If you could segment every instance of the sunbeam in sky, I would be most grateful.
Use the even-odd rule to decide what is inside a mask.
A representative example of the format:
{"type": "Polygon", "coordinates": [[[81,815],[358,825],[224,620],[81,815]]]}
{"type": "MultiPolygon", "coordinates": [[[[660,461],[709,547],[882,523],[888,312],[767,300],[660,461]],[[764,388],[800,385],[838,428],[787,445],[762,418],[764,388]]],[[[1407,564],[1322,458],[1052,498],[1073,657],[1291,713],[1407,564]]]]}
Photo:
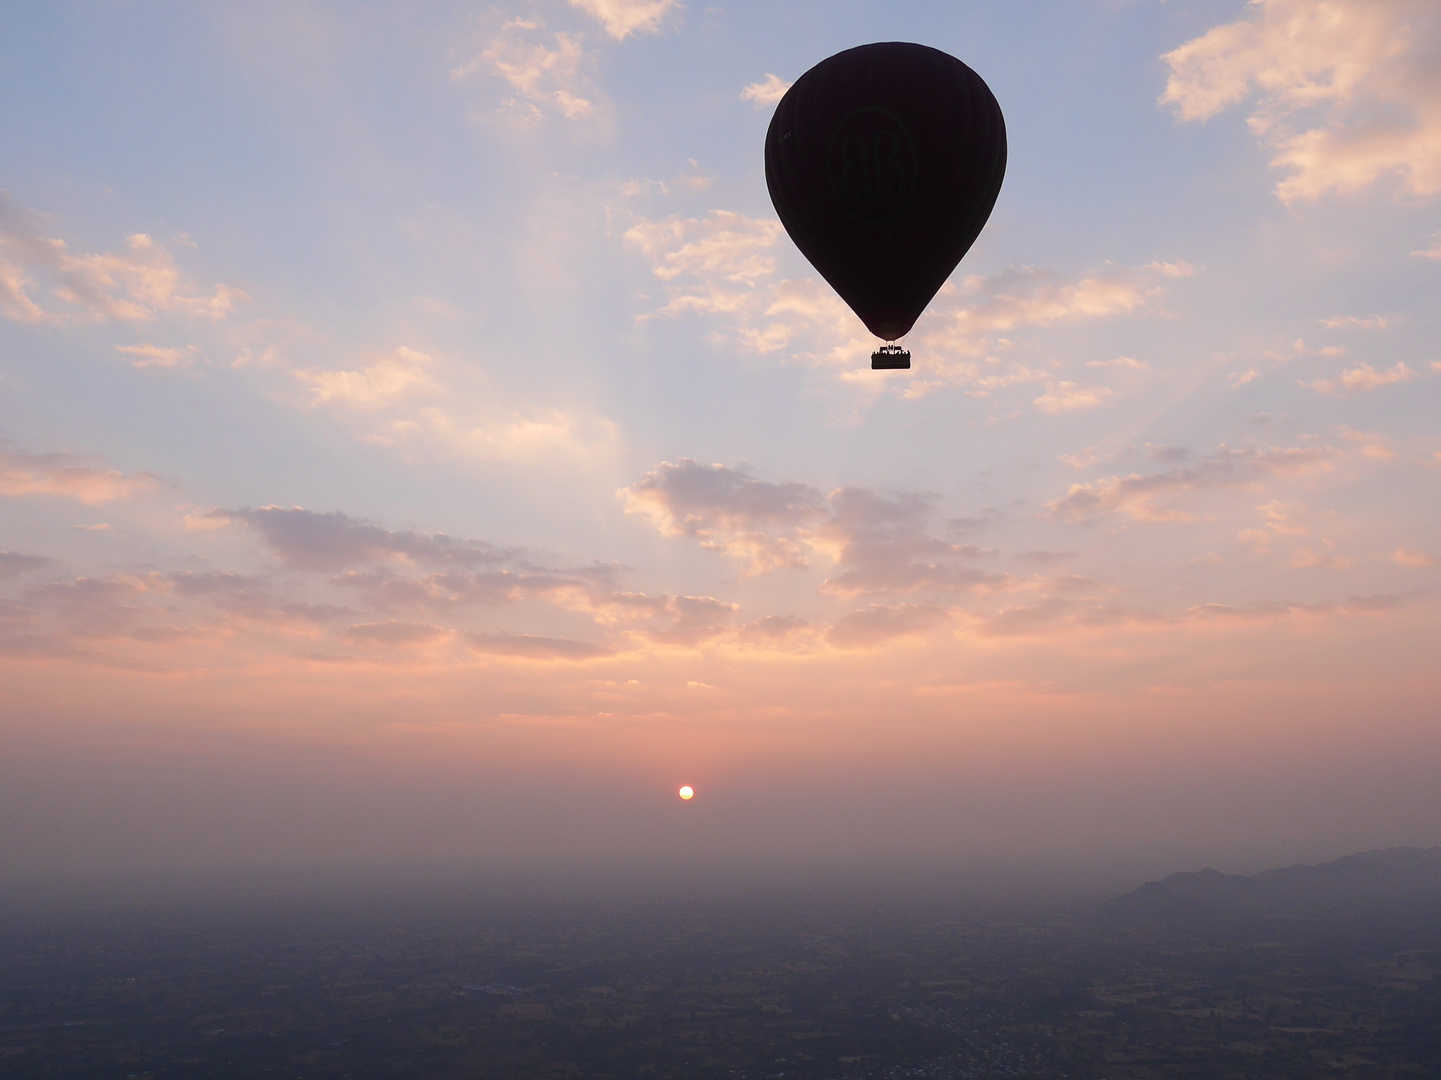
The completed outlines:
{"type": "Polygon", "coordinates": [[[1208,856],[1241,869],[1439,837],[1441,533],[1441,19],[1432,0],[1083,0],[1073,3],[603,0],[401,5],[301,1],[237,5],[10,4],[0,22],[0,593],[0,872],[16,876],[120,867],[428,859],[711,856],[825,860],[1208,856]],[[765,132],[791,83],[835,52],[884,40],[928,44],[974,68],[1004,110],[1009,159],[990,223],[905,338],[910,370],[871,371],[876,339],[793,245],[766,190],[765,132]],[[705,795],[679,817],[655,802],[681,776],[705,795]]]}

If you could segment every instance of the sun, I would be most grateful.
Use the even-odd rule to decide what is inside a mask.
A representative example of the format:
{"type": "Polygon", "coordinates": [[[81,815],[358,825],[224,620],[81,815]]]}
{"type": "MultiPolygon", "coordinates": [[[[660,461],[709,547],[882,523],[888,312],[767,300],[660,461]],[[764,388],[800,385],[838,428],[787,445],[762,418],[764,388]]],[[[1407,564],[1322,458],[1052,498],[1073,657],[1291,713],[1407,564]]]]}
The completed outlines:
{"type": "Polygon", "coordinates": [[[688,800],[692,799],[695,793],[693,788],[689,785],[684,785],[678,790],[679,797],[683,800],[688,800]]]}

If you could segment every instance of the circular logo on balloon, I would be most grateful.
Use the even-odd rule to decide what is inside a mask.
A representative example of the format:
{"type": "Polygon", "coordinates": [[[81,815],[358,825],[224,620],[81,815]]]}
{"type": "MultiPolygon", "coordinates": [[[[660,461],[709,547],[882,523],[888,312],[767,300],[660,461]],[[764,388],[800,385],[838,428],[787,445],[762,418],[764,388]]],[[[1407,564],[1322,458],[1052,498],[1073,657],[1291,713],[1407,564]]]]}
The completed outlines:
{"type": "Polygon", "coordinates": [[[918,160],[914,142],[904,122],[894,113],[881,107],[867,106],[855,110],[843,119],[834,132],[827,160],[828,178],[835,197],[848,215],[866,224],[883,225],[897,218],[910,203],[916,185],[918,160]]]}

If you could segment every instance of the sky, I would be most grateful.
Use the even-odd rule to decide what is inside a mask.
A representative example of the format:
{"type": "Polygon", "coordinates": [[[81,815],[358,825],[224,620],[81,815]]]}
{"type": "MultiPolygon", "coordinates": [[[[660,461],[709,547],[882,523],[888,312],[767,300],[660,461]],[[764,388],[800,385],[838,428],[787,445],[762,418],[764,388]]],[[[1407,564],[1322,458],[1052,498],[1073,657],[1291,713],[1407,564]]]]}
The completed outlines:
{"type": "Polygon", "coordinates": [[[966,864],[1250,869],[1384,845],[1441,843],[1441,667],[1436,661],[1441,570],[1441,14],[1430,0],[1057,0],[975,2],[512,0],[502,3],[93,3],[6,5],[0,23],[0,519],[0,878],[141,868],[545,858],[813,865],[966,864]],[[773,107],[792,80],[835,51],[883,39],[916,41],[953,53],[987,80],[1007,117],[1009,172],[989,226],[908,337],[912,371],[870,372],[871,337],[786,238],[765,191],[761,146],[773,107]]]}

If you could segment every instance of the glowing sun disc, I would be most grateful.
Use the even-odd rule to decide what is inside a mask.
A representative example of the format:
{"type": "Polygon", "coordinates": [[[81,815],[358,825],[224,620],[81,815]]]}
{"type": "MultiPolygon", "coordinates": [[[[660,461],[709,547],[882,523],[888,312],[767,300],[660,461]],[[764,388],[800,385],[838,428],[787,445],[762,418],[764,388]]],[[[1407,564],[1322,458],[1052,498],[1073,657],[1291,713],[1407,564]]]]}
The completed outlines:
{"type": "Polygon", "coordinates": [[[678,790],[679,797],[683,800],[688,800],[692,799],[695,793],[693,788],[688,785],[684,785],[678,790]]]}

